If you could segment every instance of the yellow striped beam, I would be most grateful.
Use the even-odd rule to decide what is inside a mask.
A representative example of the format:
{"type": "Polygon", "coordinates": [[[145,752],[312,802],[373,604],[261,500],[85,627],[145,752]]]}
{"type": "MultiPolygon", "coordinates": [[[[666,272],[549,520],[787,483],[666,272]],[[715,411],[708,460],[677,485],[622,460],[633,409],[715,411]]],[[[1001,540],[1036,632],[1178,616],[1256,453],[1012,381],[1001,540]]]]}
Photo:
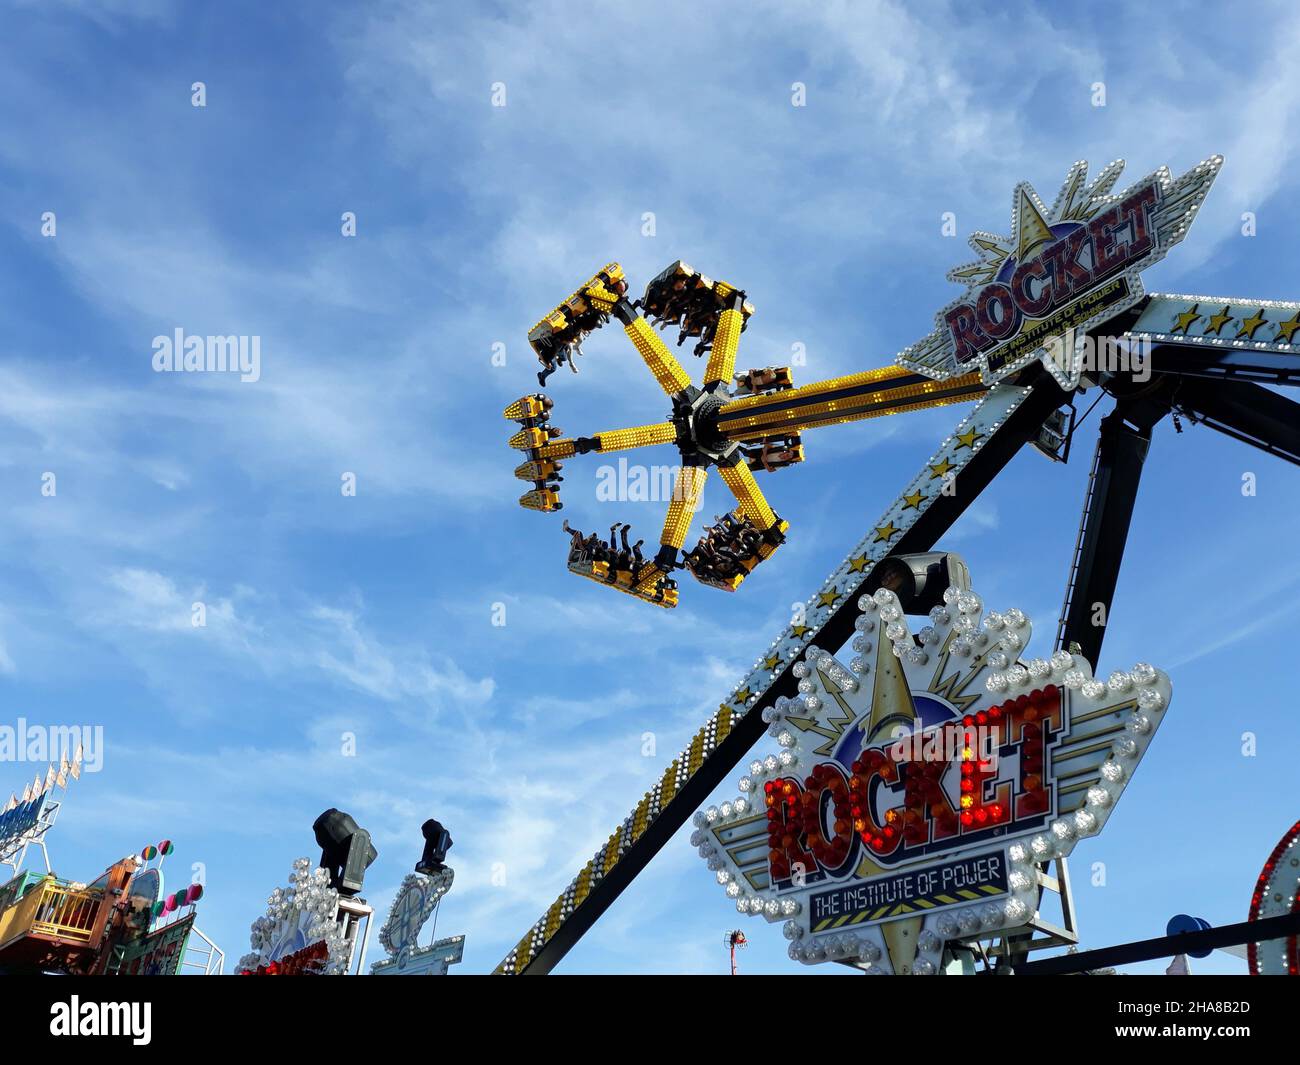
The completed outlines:
{"type": "Polygon", "coordinates": [[[717,430],[726,439],[740,442],[903,412],[977,400],[988,391],[977,373],[936,381],[895,365],[774,393],[741,398],[723,406],[718,415],[717,430]]]}
{"type": "Polygon", "coordinates": [[[733,709],[724,703],[695,735],[687,748],[667,767],[658,783],[643,797],[629,816],[610,836],[604,845],[495,969],[494,974],[515,975],[524,973],[538,954],[589,897],[593,888],[611,872],[630,850],[632,845],[676,799],[680,791],[730,733],[733,722],[733,709]]]}

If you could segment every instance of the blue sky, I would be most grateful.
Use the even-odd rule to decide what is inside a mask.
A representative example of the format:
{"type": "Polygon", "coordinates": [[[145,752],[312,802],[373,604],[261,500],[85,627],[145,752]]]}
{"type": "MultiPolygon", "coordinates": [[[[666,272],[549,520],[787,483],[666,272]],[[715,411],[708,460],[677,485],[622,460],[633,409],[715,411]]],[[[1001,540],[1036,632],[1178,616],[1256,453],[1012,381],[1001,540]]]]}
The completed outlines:
{"type": "MultiPolygon", "coordinates": [[[[463,972],[488,972],[608,835],[807,595],[885,508],[965,407],[807,435],[808,462],[764,483],[792,541],[734,597],[687,583],[677,612],[660,612],[570,578],[557,519],[521,510],[501,407],[536,385],[525,331],[599,265],[617,258],[637,288],[677,257],[745,288],[758,309],[740,348],[744,366],[788,362],[793,343],[807,347],[799,381],[882,365],[930,329],[972,229],[1006,230],[1013,184],[1027,177],[1049,201],[1072,160],[1129,159],[1128,180],[1223,153],[1227,163],[1189,239],[1146,277],[1150,290],[1296,299],[1298,26],[1285,4],[1238,5],[1229,29],[1213,8],[1173,3],[1160,12],[980,4],[620,4],[593,18],[568,5],[170,3],[166,0],[11,1],[0,63],[0,493],[0,720],[104,725],[105,768],[74,785],[50,848],[59,873],[88,881],[116,857],[170,836],[176,863],[203,862],[208,885],[199,924],[235,959],[294,856],[315,853],[309,826],[321,809],[340,806],[373,832],[380,854],[366,887],[382,918],[432,815],[452,828],[457,885],[443,904],[438,933],[468,935],[463,972]],[[152,372],[152,339],[174,331],[261,337],[261,379],[152,372]],[[942,212],[956,212],[959,240],[941,236],[942,212]],[[342,212],[356,212],[357,237],[340,235],[342,212]],[[192,602],[207,604],[207,627],[190,625],[192,602]],[[207,107],[190,106],[193,82],[206,83],[207,107]],[[807,107],[791,107],[793,82],[807,84],[807,107]],[[45,211],[56,212],[57,236],[40,235],[45,211]],[[57,496],[41,495],[43,473],[57,474],[57,496]]],[[[1073,858],[1080,924],[1090,947],[1157,935],[1177,910],[1223,923],[1244,919],[1257,869],[1295,816],[1297,728],[1285,679],[1293,653],[1298,471],[1200,427],[1158,427],[1099,673],[1148,659],[1173,676],[1174,708],[1108,829],[1073,858]],[[1241,496],[1242,473],[1258,474],[1258,495],[1241,496]],[[1105,862],[1106,886],[1090,885],[1091,863],[1105,862]]],[[[1031,614],[1037,654],[1050,649],[1099,411],[1087,423],[1068,468],[1025,453],[972,508],[944,545],[965,554],[986,603],[1031,614]]],[[[721,937],[739,918],[681,833],[573,952],[559,971],[725,972],[721,937]]],[[[552,378],[556,423],[574,434],[662,419],[665,405],[618,333],[593,337],[580,376],[552,378]]],[[[595,461],[568,466],[566,517],[583,529],[625,520],[653,540],[663,504],[597,502],[595,461]]],[[[779,931],[751,921],[744,971],[792,971],[779,931]]],[[[1240,971],[1228,957],[1192,967],[1240,971]]]]}

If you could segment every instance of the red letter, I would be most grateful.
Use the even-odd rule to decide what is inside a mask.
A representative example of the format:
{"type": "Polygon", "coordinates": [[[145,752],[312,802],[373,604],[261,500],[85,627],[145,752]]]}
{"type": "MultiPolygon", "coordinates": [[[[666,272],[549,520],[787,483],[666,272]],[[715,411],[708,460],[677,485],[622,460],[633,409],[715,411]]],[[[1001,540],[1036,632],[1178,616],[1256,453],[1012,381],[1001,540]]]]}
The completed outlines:
{"type": "Polygon", "coordinates": [[[989,344],[989,338],[981,332],[975,322],[975,311],[967,304],[961,304],[946,312],[945,319],[953,341],[956,361],[960,363],[967,362],[989,344]]]}

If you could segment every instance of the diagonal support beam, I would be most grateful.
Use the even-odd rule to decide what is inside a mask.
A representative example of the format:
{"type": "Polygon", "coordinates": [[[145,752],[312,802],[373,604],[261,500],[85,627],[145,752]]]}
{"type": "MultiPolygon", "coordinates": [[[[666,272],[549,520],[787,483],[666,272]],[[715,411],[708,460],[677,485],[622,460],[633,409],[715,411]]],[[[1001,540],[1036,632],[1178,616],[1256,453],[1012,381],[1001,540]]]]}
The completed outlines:
{"type": "Polygon", "coordinates": [[[1185,411],[1190,418],[1210,428],[1293,463],[1300,464],[1300,404],[1262,385],[1249,382],[1184,378],[1178,382],[1174,397],[1176,407],[1185,411]]]}

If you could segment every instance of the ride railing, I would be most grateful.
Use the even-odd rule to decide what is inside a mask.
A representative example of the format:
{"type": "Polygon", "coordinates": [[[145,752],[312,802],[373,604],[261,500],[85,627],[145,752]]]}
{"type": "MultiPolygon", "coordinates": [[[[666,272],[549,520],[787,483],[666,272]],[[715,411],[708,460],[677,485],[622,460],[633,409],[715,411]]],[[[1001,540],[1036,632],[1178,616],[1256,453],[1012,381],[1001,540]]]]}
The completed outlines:
{"type": "Polygon", "coordinates": [[[0,948],[25,935],[36,934],[85,943],[93,938],[97,917],[103,900],[102,891],[75,888],[54,880],[30,888],[25,896],[0,914],[0,948]]]}

